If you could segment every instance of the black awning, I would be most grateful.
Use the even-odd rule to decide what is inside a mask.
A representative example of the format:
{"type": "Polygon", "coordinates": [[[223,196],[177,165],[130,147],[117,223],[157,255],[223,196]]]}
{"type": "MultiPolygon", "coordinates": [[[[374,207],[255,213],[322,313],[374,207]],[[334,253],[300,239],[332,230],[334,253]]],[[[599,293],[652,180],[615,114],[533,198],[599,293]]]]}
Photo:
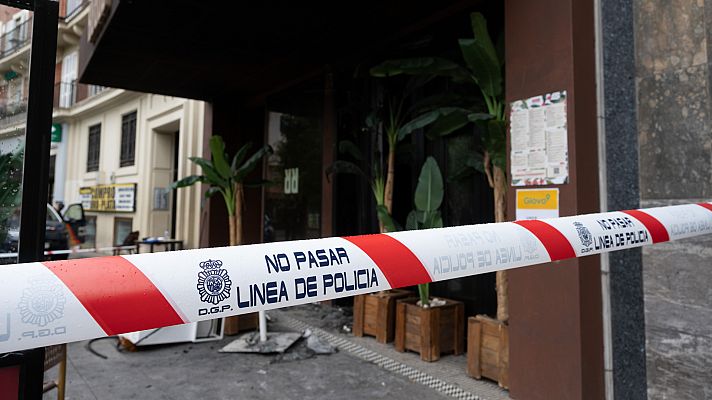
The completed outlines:
{"type": "Polygon", "coordinates": [[[206,100],[224,96],[239,96],[247,98],[261,95],[318,73],[324,65],[370,51],[411,32],[428,26],[452,15],[474,9],[480,0],[449,0],[418,2],[400,0],[390,1],[377,0],[318,2],[271,1],[226,3],[184,0],[156,1],[113,0],[111,10],[95,45],[88,42],[87,33],[83,36],[80,57],[80,74],[82,82],[139,91],[206,100]]]}

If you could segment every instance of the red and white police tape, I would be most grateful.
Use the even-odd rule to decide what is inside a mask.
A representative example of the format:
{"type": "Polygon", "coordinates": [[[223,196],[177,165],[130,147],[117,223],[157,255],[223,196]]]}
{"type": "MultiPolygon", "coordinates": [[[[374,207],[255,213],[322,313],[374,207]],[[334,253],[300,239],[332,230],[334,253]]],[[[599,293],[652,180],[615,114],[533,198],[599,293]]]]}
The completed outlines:
{"type": "Polygon", "coordinates": [[[0,266],[0,353],[229,316],[450,279],[624,249],[712,233],[712,202],[685,205],[574,216],[543,220],[533,220],[348,237],[340,237],[228,247],[0,266]]]}

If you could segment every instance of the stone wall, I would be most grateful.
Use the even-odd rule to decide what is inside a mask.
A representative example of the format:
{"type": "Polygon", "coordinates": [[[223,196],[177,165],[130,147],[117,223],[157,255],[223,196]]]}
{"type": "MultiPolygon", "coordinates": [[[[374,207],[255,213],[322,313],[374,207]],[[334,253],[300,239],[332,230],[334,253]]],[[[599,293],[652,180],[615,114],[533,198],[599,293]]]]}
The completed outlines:
{"type": "MultiPolygon", "coordinates": [[[[712,200],[712,111],[710,91],[710,47],[712,43],[712,0],[635,0],[636,59],[641,205],[645,207],[712,200]]],[[[712,398],[712,270],[712,238],[705,237],[649,247],[643,251],[648,389],[649,397],[655,399],[697,399],[712,398]]]]}

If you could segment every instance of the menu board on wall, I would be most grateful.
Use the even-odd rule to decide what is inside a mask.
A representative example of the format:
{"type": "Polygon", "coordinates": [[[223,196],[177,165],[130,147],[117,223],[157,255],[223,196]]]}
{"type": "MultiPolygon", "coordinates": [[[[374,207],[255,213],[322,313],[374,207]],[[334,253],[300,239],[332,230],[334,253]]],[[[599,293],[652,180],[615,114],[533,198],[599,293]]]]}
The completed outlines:
{"type": "Polygon", "coordinates": [[[515,101],[510,105],[510,125],[511,145],[510,158],[512,186],[525,186],[559,184],[568,183],[568,154],[567,131],[566,90],[515,101]]]}
{"type": "Polygon", "coordinates": [[[135,212],[135,201],[136,183],[129,183],[127,184],[121,184],[99,185],[80,188],[80,196],[83,207],[85,211],[118,212],[135,212]]]}

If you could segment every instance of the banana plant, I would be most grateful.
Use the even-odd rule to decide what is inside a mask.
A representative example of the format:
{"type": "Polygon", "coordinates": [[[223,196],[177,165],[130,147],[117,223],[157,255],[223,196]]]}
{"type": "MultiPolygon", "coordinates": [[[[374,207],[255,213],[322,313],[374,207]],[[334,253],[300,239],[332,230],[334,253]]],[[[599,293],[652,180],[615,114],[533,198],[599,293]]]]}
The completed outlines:
{"type": "MultiPolygon", "coordinates": [[[[435,77],[443,77],[451,81],[454,87],[460,87],[466,90],[465,96],[453,97],[441,102],[440,106],[424,112],[413,120],[430,127],[425,133],[429,138],[448,135],[472,123],[477,124],[482,134],[479,154],[474,153],[466,163],[466,171],[458,171],[457,176],[462,177],[473,171],[478,171],[485,174],[493,191],[495,210],[495,222],[505,221],[507,180],[506,173],[506,123],[504,89],[504,62],[503,41],[501,37],[496,46],[489,35],[485,18],[479,13],[472,13],[470,17],[473,34],[472,38],[459,39],[458,43],[464,64],[437,57],[426,57],[392,60],[387,61],[373,68],[371,74],[377,76],[390,76],[405,75],[435,77]],[[472,101],[471,94],[479,93],[479,101],[472,101]],[[482,112],[482,101],[487,112],[482,112]]],[[[506,272],[501,270],[497,275],[497,319],[506,322],[508,318],[508,282],[506,272]]]]}
{"type": "Polygon", "coordinates": [[[242,213],[244,202],[244,187],[257,186],[265,183],[264,181],[256,182],[245,182],[247,177],[260,163],[263,157],[272,153],[271,147],[267,145],[259,149],[247,159],[246,157],[251,147],[250,143],[244,145],[233,157],[231,163],[227,163],[228,157],[225,151],[225,145],[221,136],[211,136],[210,145],[212,160],[205,159],[200,157],[190,157],[189,160],[198,165],[202,169],[203,175],[192,175],[175,182],[171,185],[172,189],[187,187],[199,183],[210,184],[209,189],[204,193],[207,198],[219,193],[223,196],[228,213],[229,223],[229,241],[231,246],[243,244],[242,213]]]}
{"type": "MultiPolygon", "coordinates": [[[[406,230],[412,230],[438,228],[443,227],[443,222],[440,210],[444,195],[444,187],[442,175],[436,161],[433,157],[428,157],[423,166],[420,173],[414,196],[414,203],[415,209],[410,212],[407,218],[406,225],[406,230]]],[[[422,307],[428,307],[430,303],[429,283],[417,285],[420,299],[420,303],[422,307]]]]}
{"type": "MultiPolygon", "coordinates": [[[[267,145],[259,149],[248,158],[247,156],[252,144],[246,144],[240,148],[229,163],[222,137],[216,135],[211,137],[209,142],[212,160],[205,159],[200,157],[190,157],[189,160],[198,165],[202,171],[203,175],[191,175],[173,183],[171,187],[175,189],[192,186],[197,183],[204,183],[210,185],[204,196],[209,198],[218,193],[222,195],[228,212],[229,226],[229,242],[231,246],[243,244],[242,213],[244,205],[244,187],[258,186],[267,183],[266,181],[252,182],[246,182],[247,176],[260,164],[263,157],[272,153],[272,148],[267,145]]],[[[260,340],[265,342],[267,333],[266,322],[264,311],[259,311],[260,340]]]]}

